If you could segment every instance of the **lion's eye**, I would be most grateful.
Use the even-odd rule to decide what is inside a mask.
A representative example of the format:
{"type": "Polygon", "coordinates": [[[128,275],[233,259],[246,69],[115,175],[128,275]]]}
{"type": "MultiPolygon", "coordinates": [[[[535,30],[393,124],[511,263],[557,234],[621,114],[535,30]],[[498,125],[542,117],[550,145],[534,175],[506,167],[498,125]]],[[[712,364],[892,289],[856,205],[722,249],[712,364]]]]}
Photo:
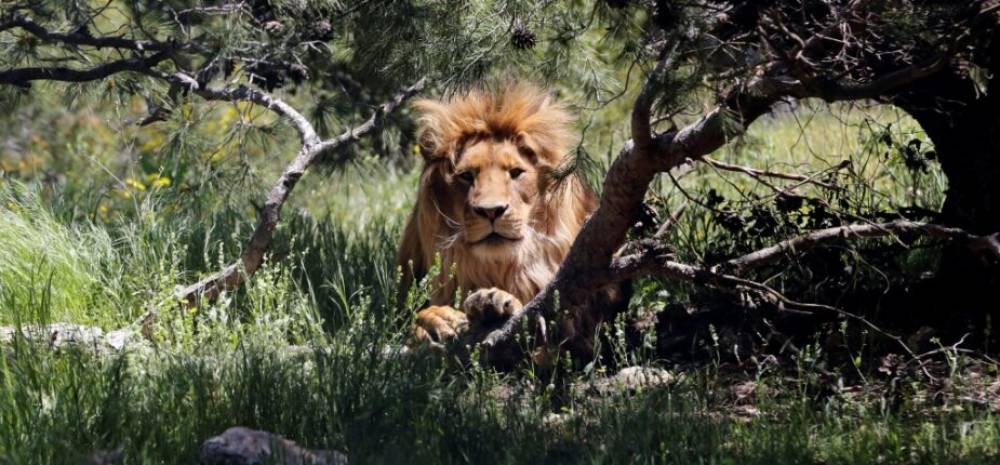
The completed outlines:
{"type": "Polygon", "coordinates": [[[475,180],[475,176],[473,172],[469,171],[464,171],[457,174],[458,179],[464,183],[468,184],[472,184],[475,180]]]}
{"type": "Polygon", "coordinates": [[[512,179],[516,179],[522,175],[525,171],[522,169],[518,168],[514,168],[509,171],[510,176],[512,179]]]}

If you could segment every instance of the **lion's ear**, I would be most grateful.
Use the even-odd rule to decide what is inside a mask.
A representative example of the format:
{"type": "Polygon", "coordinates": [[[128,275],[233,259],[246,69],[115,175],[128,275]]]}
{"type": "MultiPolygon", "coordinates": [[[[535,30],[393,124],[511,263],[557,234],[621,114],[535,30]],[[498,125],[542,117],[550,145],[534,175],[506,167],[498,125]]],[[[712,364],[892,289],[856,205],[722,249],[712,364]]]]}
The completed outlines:
{"type": "Polygon", "coordinates": [[[450,116],[448,106],[444,103],[439,101],[427,99],[421,99],[412,104],[420,114],[417,138],[421,154],[426,163],[445,158],[450,158],[450,153],[454,144],[455,125],[450,116]]]}
{"type": "Polygon", "coordinates": [[[539,158],[539,154],[542,150],[542,148],[531,134],[524,131],[517,132],[515,139],[515,144],[521,156],[534,165],[549,165],[552,163],[548,160],[542,159],[539,158]]]}
{"type": "Polygon", "coordinates": [[[528,93],[531,111],[524,115],[516,123],[516,136],[519,147],[523,147],[522,152],[531,154],[529,158],[534,157],[532,161],[535,165],[552,167],[559,166],[564,160],[566,154],[573,145],[575,139],[571,130],[574,119],[565,106],[552,100],[551,95],[536,90],[528,93]]]}
{"type": "Polygon", "coordinates": [[[569,114],[560,107],[549,105],[522,122],[516,136],[516,142],[523,155],[536,165],[554,167],[562,163],[567,153],[573,145],[575,139],[570,129],[573,119],[569,114]]]}

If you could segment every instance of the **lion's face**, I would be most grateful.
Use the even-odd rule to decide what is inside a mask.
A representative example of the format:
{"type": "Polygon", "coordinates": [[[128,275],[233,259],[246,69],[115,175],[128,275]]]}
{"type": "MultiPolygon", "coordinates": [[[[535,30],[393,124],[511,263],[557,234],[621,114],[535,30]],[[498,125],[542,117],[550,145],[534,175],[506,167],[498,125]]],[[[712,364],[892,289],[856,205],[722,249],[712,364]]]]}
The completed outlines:
{"type": "Polygon", "coordinates": [[[421,276],[439,262],[442,284],[430,300],[439,305],[451,302],[456,291],[498,287],[527,302],[550,281],[588,215],[596,206],[596,196],[572,173],[556,182],[549,174],[563,166],[576,138],[571,128],[573,119],[567,110],[543,91],[531,86],[515,85],[504,88],[474,89],[443,100],[420,100],[413,105],[420,113],[420,127],[417,137],[424,162],[417,201],[406,227],[397,262],[413,277],[421,276]]]}
{"type": "Polygon", "coordinates": [[[511,140],[486,139],[475,142],[464,149],[457,160],[451,179],[452,198],[461,201],[453,205],[456,221],[460,230],[458,239],[464,242],[473,254],[483,256],[506,254],[532,233],[530,217],[539,198],[539,174],[525,147],[520,148],[511,140]]]}

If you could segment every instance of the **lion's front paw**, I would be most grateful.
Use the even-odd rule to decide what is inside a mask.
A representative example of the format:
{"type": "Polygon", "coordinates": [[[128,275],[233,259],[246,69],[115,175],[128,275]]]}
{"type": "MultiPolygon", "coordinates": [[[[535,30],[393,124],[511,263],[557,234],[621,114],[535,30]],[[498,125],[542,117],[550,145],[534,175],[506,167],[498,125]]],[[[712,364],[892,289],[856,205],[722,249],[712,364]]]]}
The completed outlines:
{"type": "Polygon", "coordinates": [[[442,344],[452,340],[464,332],[469,327],[469,322],[465,314],[447,306],[432,306],[418,312],[413,327],[414,342],[418,345],[426,343],[435,344],[442,344]]]}
{"type": "Polygon", "coordinates": [[[506,291],[496,288],[477,290],[467,297],[463,305],[463,309],[472,325],[482,327],[494,326],[506,321],[511,315],[522,307],[522,303],[515,297],[506,291]]]}

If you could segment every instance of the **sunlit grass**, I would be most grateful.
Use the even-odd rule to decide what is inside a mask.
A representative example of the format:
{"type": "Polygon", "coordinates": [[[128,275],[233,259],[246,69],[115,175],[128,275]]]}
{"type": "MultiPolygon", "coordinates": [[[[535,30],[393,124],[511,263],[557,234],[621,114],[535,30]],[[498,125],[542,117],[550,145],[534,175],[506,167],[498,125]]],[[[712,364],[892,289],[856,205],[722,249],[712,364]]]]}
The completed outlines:
{"type": "Polygon", "coordinates": [[[25,322],[46,319],[93,322],[101,320],[101,315],[87,313],[90,309],[100,307],[101,281],[99,265],[103,254],[115,254],[109,236],[99,229],[64,225],[57,221],[51,212],[42,205],[35,191],[16,184],[0,184],[0,292],[0,323],[11,323],[20,319],[25,322]]]}
{"type": "MultiPolygon", "coordinates": [[[[805,367],[798,378],[767,370],[745,376],[759,385],[750,410],[730,393],[733,379],[718,375],[718,365],[675,373],[680,379],[670,386],[596,395],[571,389],[609,370],[602,366],[564,378],[530,369],[500,375],[480,366],[459,369],[434,356],[399,359],[384,349],[404,343],[412,315],[395,307],[394,250],[417,184],[417,172],[366,159],[332,173],[309,173],[285,210],[267,265],[242,289],[198,310],[176,305],[172,291],[234,260],[253,227],[256,215],[246,199],[263,194],[267,183],[250,185],[222,200],[214,190],[175,194],[173,185],[135,195],[102,218],[79,214],[93,209],[68,203],[7,183],[0,211],[0,324],[34,321],[70,321],[117,329],[150,309],[159,315],[145,338],[120,354],[98,355],[87,349],[55,349],[21,340],[0,347],[0,463],[80,463],[90,451],[124,448],[128,463],[196,464],[200,442],[234,424],[270,430],[311,447],[343,450],[353,463],[474,464],[500,463],[841,464],[914,463],[995,463],[1000,457],[1000,421],[975,403],[940,406],[915,400],[900,407],[887,406],[888,393],[874,393],[875,400],[858,400],[839,387],[827,386],[805,367]]],[[[914,133],[913,123],[881,110],[868,110],[876,130],[864,129],[865,112],[836,109],[765,118],[755,124],[747,137],[715,155],[720,160],[759,168],[808,173],[826,170],[850,159],[852,171],[837,180],[867,201],[850,207],[888,209],[915,204],[934,209],[943,195],[943,180],[933,163],[917,191],[906,181],[911,171],[872,139],[889,121],[904,144],[914,133]]],[[[678,181],[698,200],[711,188],[730,198],[774,195],[769,189],[735,173],[718,173],[703,166],[678,181]]],[[[682,254],[698,255],[726,235],[694,206],[671,239],[682,254]]],[[[660,283],[639,288],[638,303],[663,305],[679,295],[660,283]]],[[[655,189],[668,211],[685,198],[667,178],[655,189]]],[[[636,353],[624,358],[629,364],[662,365],[652,354],[636,353]]],[[[272,174],[283,161],[277,157],[259,170],[272,174]]],[[[826,193],[804,185],[801,194],[822,197],[826,193]]],[[[70,180],[82,190],[87,179],[70,180]]]]}

